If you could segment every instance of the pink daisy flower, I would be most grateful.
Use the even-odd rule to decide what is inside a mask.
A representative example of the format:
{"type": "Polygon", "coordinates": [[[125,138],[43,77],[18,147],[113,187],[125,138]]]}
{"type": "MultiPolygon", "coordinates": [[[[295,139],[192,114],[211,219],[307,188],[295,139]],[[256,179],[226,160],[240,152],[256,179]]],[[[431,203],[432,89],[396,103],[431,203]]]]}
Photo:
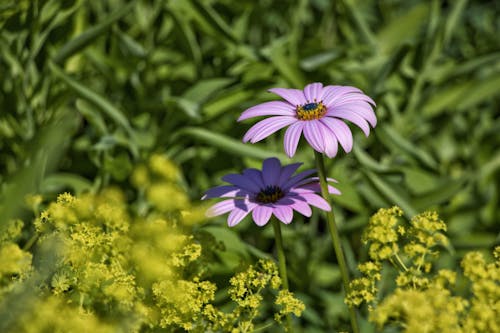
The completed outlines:
{"type": "MultiPolygon", "coordinates": [[[[242,174],[228,174],[221,179],[231,184],[212,188],[206,192],[202,199],[217,198],[229,198],[212,206],[205,214],[209,217],[218,216],[229,212],[228,225],[231,227],[236,225],[251,212],[254,222],[259,226],[263,226],[268,223],[273,213],[282,223],[289,224],[292,220],[294,210],[308,217],[312,215],[311,205],[330,212],[330,206],[326,200],[319,195],[320,187],[317,177],[310,177],[317,170],[307,170],[293,175],[302,163],[296,163],[281,167],[280,161],[276,158],[268,158],[263,163],[262,171],[253,168],[245,169],[242,174]]],[[[334,194],[340,194],[339,190],[328,184],[329,193],[334,194]]],[[[332,182],[337,182],[333,179],[328,178],[332,182]]]]}
{"type": "Polygon", "coordinates": [[[249,129],[243,138],[243,142],[256,143],[288,125],[284,138],[284,146],[286,154],[291,157],[295,154],[302,132],[306,140],[316,151],[324,153],[331,158],[337,154],[339,142],[345,152],[350,152],[353,144],[353,139],[351,131],[344,121],[349,121],[360,127],[367,137],[370,131],[370,125],[375,128],[377,120],[372,107],[376,105],[374,101],[357,88],[349,86],[324,86],[320,83],[311,83],[302,90],[281,88],[274,88],[269,91],[282,97],[286,101],[273,101],[260,104],[245,110],[239,117],[238,121],[260,116],[273,116],[258,122],[249,129]]]}

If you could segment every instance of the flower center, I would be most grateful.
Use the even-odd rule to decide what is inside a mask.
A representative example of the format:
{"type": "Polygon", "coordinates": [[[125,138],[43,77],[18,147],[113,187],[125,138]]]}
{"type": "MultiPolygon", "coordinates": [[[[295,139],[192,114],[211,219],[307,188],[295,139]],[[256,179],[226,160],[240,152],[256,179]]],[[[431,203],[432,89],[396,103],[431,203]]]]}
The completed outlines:
{"type": "Polygon", "coordinates": [[[319,119],[323,117],[326,113],[326,108],[322,102],[314,102],[312,103],[305,104],[303,105],[297,106],[296,111],[298,119],[304,121],[319,119]]]}
{"type": "Polygon", "coordinates": [[[276,186],[267,186],[258,193],[255,200],[261,203],[274,203],[278,201],[279,199],[283,198],[285,194],[283,192],[280,187],[276,186]]]}

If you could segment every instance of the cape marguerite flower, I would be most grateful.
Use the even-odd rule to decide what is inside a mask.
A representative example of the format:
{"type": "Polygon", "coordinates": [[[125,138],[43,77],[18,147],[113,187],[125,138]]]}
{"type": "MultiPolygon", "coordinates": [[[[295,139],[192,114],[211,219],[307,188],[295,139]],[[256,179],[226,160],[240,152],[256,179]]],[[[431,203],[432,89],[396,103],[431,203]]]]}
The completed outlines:
{"type": "MultiPolygon", "coordinates": [[[[262,171],[253,168],[245,169],[242,174],[228,174],[221,179],[231,184],[213,188],[207,191],[202,199],[217,198],[228,198],[210,207],[206,215],[210,217],[221,215],[229,212],[228,221],[228,226],[235,226],[246,216],[251,213],[255,223],[260,226],[264,226],[269,220],[273,213],[282,223],[289,224],[292,220],[294,210],[308,217],[312,214],[310,205],[330,212],[330,206],[327,201],[317,194],[320,190],[320,185],[317,177],[311,177],[317,170],[307,170],[293,175],[302,163],[298,163],[282,166],[278,158],[268,158],[263,163],[262,171]]],[[[340,194],[339,190],[328,184],[329,193],[334,194],[340,194]]],[[[330,178],[328,180],[332,182],[337,182],[330,178]]]]}
{"type": "Polygon", "coordinates": [[[349,86],[334,86],[330,85],[325,87],[320,83],[311,83],[302,90],[281,88],[274,88],[269,91],[282,97],[286,101],[273,101],[260,104],[245,110],[239,117],[238,121],[260,116],[273,116],[260,121],[251,127],[244,136],[243,141],[255,143],[269,136],[284,127],[288,126],[284,138],[284,146],[286,154],[291,157],[295,154],[302,132],[306,140],[316,151],[324,153],[331,158],[337,154],[339,142],[345,152],[350,152],[353,144],[353,138],[349,127],[345,124],[344,120],[350,121],[362,129],[367,137],[370,131],[370,125],[375,128],[377,121],[372,105],[376,105],[374,101],[357,88],[349,86]]]}

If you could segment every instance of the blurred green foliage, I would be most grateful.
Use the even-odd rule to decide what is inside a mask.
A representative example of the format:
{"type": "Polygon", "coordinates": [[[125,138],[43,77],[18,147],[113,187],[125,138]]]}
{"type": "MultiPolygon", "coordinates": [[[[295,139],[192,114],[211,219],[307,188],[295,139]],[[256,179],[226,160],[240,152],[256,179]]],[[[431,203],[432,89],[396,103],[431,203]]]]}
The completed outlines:
{"type": "MultiPolygon", "coordinates": [[[[500,199],[500,3],[493,1],[420,1],[300,0],[292,2],[261,0],[173,0],[167,1],[1,0],[0,9],[0,232],[10,218],[29,214],[20,206],[26,193],[39,193],[49,200],[61,191],[94,192],[112,183],[128,188],[133,166],[155,152],[164,154],[183,167],[183,185],[193,199],[199,198],[205,189],[220,183],[219,176],[259,164],[264,157],[276,156],[286,163],[280,134],[255,145],[243,145],[240,139],[251,123],[236,124],[236,119],[245,108],[275,98],[265,90],[271,87],[302,87],[309,82],[358,86],[375,99],[379,124],[367,140],[356,128],[353,153],[328,161],[329,176],[338,179],[342,195],[334,199],[350,267],[354,273],[357,261],[367,258],[359,237],[370,216],[379,208],[398,204],[410,217],[423,210],[436,209],[447,224],[452,247],[447,265],[458,265],[454,251],[460,254],[471,248],[490,248],[499,241],[500,199]]],[[[312,333],[339,328],[346,318],[338,288],[339,275],[323,221],[316,215],[306,224],[299,217],[283,232],[289,256],[291,287],[307,305],[302,324],[312,333]]],[[[234,262],[250,256],[263,257],[272,249],[272,232],[244,222],[234,230],[247,242],[241,246],[235,234],[220,227],[225,221],[220,217],[205,228],[215,228],[229,250],[219,268],[227,272],[234,262]]],[[[293,160],[313,166],[313,154],[304,144],[293,160]]],[[[34,228],[27,226],[23,242],[27,242],[34,228]]]]}

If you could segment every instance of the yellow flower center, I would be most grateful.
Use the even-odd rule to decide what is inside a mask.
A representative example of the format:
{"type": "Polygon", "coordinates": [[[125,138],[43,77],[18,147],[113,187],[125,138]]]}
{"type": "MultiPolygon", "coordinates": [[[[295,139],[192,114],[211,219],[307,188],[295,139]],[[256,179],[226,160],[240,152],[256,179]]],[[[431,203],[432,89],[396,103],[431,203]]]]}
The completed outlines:
{"type": "Polygon", "coordinates": [[[301,120],[306,121],[318,119],[322,118],[326,113],[327,109],[326,108],[322,102],[315,102],[306,104],[298,106],[297,105],[296,111],[298,119],[301,120]]]}
{"type": "Polygon", "coordinates": [[[267,186],[267,187],[263,189],[258,193],[255,200],[261,203],[274,203],[278,201],[279,199],[283,198],[285,194],[283,192],[278,186],[267,186]]]}

